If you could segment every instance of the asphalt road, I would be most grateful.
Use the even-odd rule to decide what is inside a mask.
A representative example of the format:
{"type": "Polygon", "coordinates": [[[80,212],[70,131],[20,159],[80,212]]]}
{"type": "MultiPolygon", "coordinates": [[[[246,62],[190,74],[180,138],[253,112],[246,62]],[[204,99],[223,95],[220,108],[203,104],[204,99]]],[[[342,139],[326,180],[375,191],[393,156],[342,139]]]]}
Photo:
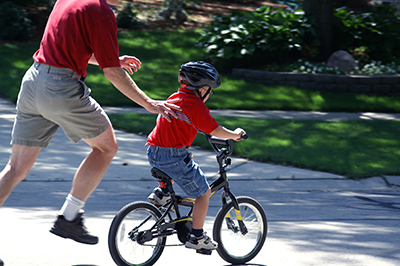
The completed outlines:
{"type": "MultiPolygon", "coordinates": [[[[269,228],[266,242],[260,253],[246,265],[261,266],[318,266],[322,265],[347,266],[400,266],[400,177],[375,177],[359,181],[351,180],[332,174],[253,162],[235,158],[229,172],[231,188],[236,196],[244,195],[253,197],[261,203],[267,214],[269,228]]],[[[92,246],[80,244],[73,241],[60,238],[48,232],[71,187],[71,182],[74,171],[89,150],[84,143],[71,144],[60,130],[48,149],[44,149],[25,181],[20,183],[0,210],[0,256],[6,266],[21,265],[46,266],[62,265],[81,266],[97,266],[114,265],[108,250],[107,241],[108,230],[115,213],[129,202],[146,199],[157,183],[150,177],[150,169],[145,156],[144,137],[117,131],[117,137],[120,149],[103,180],[86,203],[85,223],[89,230],[100,237],[99,245],[92,246]]],[[[167,247],[156,265],[202,265],[220,266],[229,264],[222,260],[215,251],[211,256],[201,255],[183,247],[167,247]]],[[[9,142],[14,110],[12,105],[0,101],[0,169],[6,163],[10,150],[9,142]]],[[[200,162],[207,176],[212,180],[216,172],[214,153],[193,149],[195,159],[200,162]]],[[[212,235],[213,218],[220,207],[219,193],[211,199],[205,229],[212,235]]]]}

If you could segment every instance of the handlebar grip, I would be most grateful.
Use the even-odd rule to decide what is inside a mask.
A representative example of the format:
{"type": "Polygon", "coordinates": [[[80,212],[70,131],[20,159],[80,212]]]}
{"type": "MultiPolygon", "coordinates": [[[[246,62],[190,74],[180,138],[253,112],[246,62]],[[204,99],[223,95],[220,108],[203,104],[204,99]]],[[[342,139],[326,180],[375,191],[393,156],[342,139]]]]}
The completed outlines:
{"type": "Polygon", "coordinates": [[[248,135],[246,134],[242,134],[241,137],[241,139],[248,139],[248,135]]]}

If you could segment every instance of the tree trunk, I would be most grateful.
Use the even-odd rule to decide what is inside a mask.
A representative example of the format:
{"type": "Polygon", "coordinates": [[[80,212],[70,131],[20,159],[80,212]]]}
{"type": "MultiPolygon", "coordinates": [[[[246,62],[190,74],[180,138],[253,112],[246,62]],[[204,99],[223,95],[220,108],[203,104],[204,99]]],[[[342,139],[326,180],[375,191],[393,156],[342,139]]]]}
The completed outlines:
{"type": "Polygon", "coordinates": [[[332,53],[333,41],[333,4],[334,0],[304,0],[303,2],[304,10],[307,15],[312,14],[316,16],[317,20],[316,36],[321,45],[319,50],[319,54],[318,59],[325,62],[332,53]]]}

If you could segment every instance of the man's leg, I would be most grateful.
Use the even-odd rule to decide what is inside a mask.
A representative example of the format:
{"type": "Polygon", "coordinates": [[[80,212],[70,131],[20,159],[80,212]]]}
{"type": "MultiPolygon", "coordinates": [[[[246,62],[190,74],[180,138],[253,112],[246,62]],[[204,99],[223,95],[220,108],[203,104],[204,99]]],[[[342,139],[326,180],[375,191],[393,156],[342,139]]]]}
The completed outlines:
{"type": "Polygon", "coordinates": [[[92,148],[92,152],[86,157],[79,167],[75,175],[70,193],[61,209],[61,214],[57,219],[50,231],[59,236],[66,238],[70,238],[78,242],[88,244],[95,244],[98,242],[98,238],[89,234],[89,233],[83,225],[80,209],[84,207],[86,201],[90,195],[98,185],[106,172],[118,149],[118,145],[114,133],[113,128],[110,126],[103,134],[91,139],[83,139],[92,148]]]}
{"type": "Polygon", "coordinates": [[[13,145],[12,150],[11,156],[9,161],[3,170],[0,174],[0,206],[2,206],[16,185],[20,183],[27,175],[32,167],[38,156],[41,150],[41,147],[32,147],[20,145],[13,145]]]}
{"type": "Polygon", "coordinates": [[[118,150],[118,146],[112,126],[110,126],[103,134],[91,139],[83,139],[92,148],[92,152],[87,157],[81,164],[76,173],[74,179],[72,188],[70,194],[85,202],[98,185],[106,172],[111,162],[118,150]]]}

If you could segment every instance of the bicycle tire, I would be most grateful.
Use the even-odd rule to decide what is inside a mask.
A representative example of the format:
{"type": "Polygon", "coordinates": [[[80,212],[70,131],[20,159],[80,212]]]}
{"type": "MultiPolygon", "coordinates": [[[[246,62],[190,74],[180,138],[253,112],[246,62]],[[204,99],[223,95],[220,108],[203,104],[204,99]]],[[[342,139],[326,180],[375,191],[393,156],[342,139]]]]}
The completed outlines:
{"type": "Polygon", "coordinates": [[[260,251],[263,246],[266,239],[268,226],[265,212],[261,205],[255,200],[249,197],[242,196],[237,198],[243,222],[247,228],[248,232],[247,234],[243,235],[240,231],[237,218],[235,212],[232,201],[231,201],[220,209],[215,220],[213,230],[213,238],[218,244],[217,251],[221,258],[230,263],[235,264],[243,264],[253,259],[260,251]],[[234,224],[235,230],[230,229],[225,221],[229,216],[234,224]]]}
{"type": "Polygon", "coordinates": [[[157,238],[145,243],[144,245],[138,243],[130,238],[128,233],[132,231],[136,227],[140,225],[139,232],[150,228],[161,216],[160,211],[152,204],[145,202],[133,202],[123,207],[116,215],[113,220],[109,230],[108,243],[110,253],[115,263],[119,266],[146,266],[153,265],[158,260],[162,253],[166,242],[166,237],[157,238]],[[141,225],[140,224],[150,215],[150,219],[141,225]]]}

